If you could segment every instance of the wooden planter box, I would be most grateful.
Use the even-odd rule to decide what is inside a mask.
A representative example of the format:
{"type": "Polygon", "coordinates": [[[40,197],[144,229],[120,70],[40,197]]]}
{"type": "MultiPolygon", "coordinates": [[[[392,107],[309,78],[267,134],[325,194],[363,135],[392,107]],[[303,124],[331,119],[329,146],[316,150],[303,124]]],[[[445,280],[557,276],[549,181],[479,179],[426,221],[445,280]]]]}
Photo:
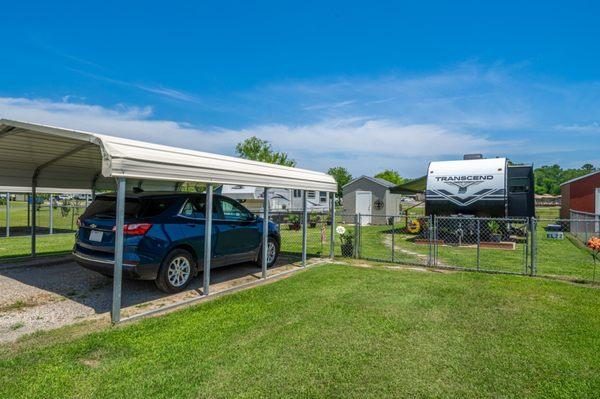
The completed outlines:
{"type": "MultiPolygon", "coordinates": [[[[516,242],[481,242],[480,245],[481,248],[497,249],[508,250],[516,250],[516,242]]],[[[430,240],[426,239],[415,239],[413,243],[420,245],[429,245],[430,240]]],[[[477,244],[471,244],[469,245],[463,245],[456,248],[476,248],[477,244]]],[[[437,245],[445,245],[444,240],[436,240],[435,243],[437,245]]]]}
{"type": "Polygon", "coordinates": [[[480,245],[481,248],[499,249],[508,250],[515,250],[516,248],[516,243],[514,242],[481,242],[480,245]]]}
{"type": "Polygon", "coordinates": [[[429,242],[434,243],[438,245],[444,245],[444,240],[438,240],[420,239],[415,239],[414,242],[415,244],[422,245],[428,245],[431,243],[429,242]]]}

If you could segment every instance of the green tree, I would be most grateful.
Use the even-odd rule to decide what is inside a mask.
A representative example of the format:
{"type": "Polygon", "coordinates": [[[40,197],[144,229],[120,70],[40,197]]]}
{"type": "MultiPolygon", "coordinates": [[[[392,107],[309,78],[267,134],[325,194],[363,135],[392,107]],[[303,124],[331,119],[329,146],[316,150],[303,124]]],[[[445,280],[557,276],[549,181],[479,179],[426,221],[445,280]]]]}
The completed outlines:
{"type": "Polygon", "coordinates": [[[383,179],[395,184],[398,185],[402,184],[406,182],[406,179],[400,176],[400,175],[397,171],[389,169],[387,169],[375,175],[374,177],[383,179]]]}
{"type": "Polygon", "coordinates": [[[332,167],[326,172],[333,177],[337,183],[338,189],[338,198],[342,198],[342,187],[351,181],[353,177],[346,168],[340,166],[336,167],[332,167]]]}
{"type": "Polygon", "coordinates": [[[558,164],[541,166],[541,167],[534,170],[535,184],[535,194],[543,194],[560,195],[560,185],[567,181],[584,175],[597,170],[593,165],[588,163],[577,169],[573,168],[569,169],[562,169],[558,164]]]}
{"type": "Polygon", "coordinates": [[[587,163],[580,168],[587,173],[590,173],[596,170],[596,169],[593,164],[587,163]]]}
{"type": "Polygon", "coordinates": [[[292,167],[296,166],[296,161],[288,157],[287,153],[274,151],[271,145],[268,141],[260,139],[254,136],[253,136],[236,145],[235,149],[238,156],[245,159],[253,160],[275,164],[292,167]]]}

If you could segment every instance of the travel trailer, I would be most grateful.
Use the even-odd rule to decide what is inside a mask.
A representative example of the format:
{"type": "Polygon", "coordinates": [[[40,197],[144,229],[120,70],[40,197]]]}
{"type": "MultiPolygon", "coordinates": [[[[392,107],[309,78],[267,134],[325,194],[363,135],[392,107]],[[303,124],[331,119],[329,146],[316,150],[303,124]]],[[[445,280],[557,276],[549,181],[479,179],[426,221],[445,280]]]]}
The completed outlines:
{"type": "Polygon", "coordinates": [[[431,162],[429,166],[426,180],[425,201],[425,210],[427,215],[445,216],[450,215],[468,215],[484,217],[530,217],[535,215],[533,165],[513,165],[505,158],[497,158],[485,159],[479,154],[465,155],[464,160],[431,162]]]}
{"type": "MultiPolygon", "coordinates": [[[[264,188],[260,187],[233,185],[223,185],[216,190],[217,193],[231,198],[236,200],[253,212],[260,212],[262,209],[264,188]]],[[[302,211],[302,191],[282,188],[269,188],[269,206],[271,211],[280,212],[295,212],[302,211]]],[[[325,213],[329,212],[329,202],[330,198],[329,193],[317,191],[307,191],[307,211],[312,212],[325,213]]]]}

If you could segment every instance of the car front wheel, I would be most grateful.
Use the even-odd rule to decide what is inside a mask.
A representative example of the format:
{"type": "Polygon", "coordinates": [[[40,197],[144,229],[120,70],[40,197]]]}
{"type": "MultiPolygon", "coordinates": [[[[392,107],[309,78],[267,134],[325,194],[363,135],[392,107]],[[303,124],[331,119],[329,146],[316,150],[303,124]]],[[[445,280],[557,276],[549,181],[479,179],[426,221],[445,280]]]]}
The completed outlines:
{"type": "Polygon", "coordinates": [[[196,265],[193,256],[188,252],[182,249],[177,249],[170,252],[163,262],[160,268],[159,273],[155,282],[158,288],[162,291],[168,293],[174,293],[182,291],[188,286],[192,279],[196,269],[196,265]]]}

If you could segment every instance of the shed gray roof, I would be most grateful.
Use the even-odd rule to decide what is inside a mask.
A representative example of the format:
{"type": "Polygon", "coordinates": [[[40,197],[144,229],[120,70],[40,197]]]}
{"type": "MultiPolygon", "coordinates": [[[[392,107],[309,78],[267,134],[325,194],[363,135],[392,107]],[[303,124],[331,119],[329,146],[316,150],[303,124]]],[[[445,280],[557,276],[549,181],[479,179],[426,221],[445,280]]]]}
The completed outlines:
{"type": "Polygon", "coordinates": [[[359,180],[364,179],[366,179],[378,184],[387,188],[395,187],[395,184],[388,181],[384,179],[372,177],[364,175],[354,179],[342,187],[343,188],[344,188],[359,180]]]}

